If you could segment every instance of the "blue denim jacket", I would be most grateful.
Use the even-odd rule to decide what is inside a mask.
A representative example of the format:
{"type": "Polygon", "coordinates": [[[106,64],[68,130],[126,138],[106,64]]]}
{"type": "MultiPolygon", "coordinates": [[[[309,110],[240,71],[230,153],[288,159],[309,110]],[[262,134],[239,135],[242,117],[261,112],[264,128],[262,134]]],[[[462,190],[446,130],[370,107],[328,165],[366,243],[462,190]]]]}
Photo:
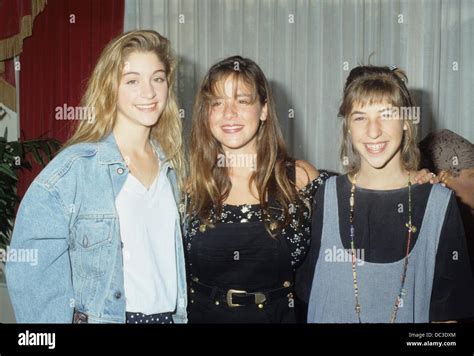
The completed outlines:
{"type": "MultiPolygon", "coordinates": [[[[17,321],[21,323],[72,323],[74,310],[87,314],[89,323],[125,323],[125,304],[122,248],[115,200],[126,180],[128,171],[112,133],[100,143],[82,143],[68,147],[49,163],[30,186],[22,201],[17,215],[10,249],[37,249],[37,264],[9,261],[6,265],[7,284],[17,321]]],[[[184,253],[179,220],[176,227],[176,251],[178,287],[177,307],[173,315],[174,323],[187,323],[186,308],[187,304],[184,253]]],[[[166,161],[161,169],[167,169],[167,176],[173,188],[179,212],[180,193],[177,185],[175,172],[166,161]]],[[[158,145],[153,145],[162,163],[166,160],[158,145]]]]}

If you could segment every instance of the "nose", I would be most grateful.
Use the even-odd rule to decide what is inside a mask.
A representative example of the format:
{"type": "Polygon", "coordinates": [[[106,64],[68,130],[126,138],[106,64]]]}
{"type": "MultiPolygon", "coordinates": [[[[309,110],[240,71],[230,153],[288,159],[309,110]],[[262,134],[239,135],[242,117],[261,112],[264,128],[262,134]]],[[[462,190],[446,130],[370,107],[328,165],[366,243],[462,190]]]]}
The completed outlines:
{"type": "Polygon", "coordinates": [[[381,136],[382,132],[380,119],[378,118],[374,119],[369,120],[367,130],[367,134],[371,139],[375,139],[381,136]]]}
{"type": "Polygon", "coordinates": [[[226,102],[224,105],[224,117],[227,118],[231,118],[235,117],[237,113],[235,104],[232,102],[226,102]]]}
{"type": "Polygon", "coordinates": [[[154,98],[156,96],[156,92],[155,89],[151,83],[147,81],[142,81],[141,85],[140,92],[141,97],[145,98],[150,99],[154,98]]]}

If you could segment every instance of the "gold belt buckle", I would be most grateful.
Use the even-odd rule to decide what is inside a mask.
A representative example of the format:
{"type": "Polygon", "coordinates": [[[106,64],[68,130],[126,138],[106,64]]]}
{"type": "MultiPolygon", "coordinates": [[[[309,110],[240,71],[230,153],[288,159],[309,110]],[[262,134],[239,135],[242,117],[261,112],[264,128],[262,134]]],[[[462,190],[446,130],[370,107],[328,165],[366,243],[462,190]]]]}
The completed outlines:
{"type": "Polygon", "coordinates": [[[235,307],[242,306],[241,304],[235,303],[232,302],[232,296],[234,293],[239,294],[244,294],[248,292],[241,290],[229,289],[227,292],[226,296],[226,300],[229,307],[235,307]]]}
{"type": "Polygon", "coordinates": [[[261,293],[257,293],[259,292],[255,293],[255,304],[262,304],[266,301],[266,297],[265,294],[261,293]]]}
{"type": "MultiPolygon", "coordinates": [[[[242,304],[234,303],[232,301],[232,297],[234,293],[237,294],[244,294],[248,292],[241,290],[229,289],[227,292],[226,296],[226,300],[229,307],[235,307],[242,306],[242,304]]],[[[254,294],[255,300],[255,304],[261,304],[265,302],[266,298],[265,294],[261,293],[251,293],[249,294],[254,294]]]]}

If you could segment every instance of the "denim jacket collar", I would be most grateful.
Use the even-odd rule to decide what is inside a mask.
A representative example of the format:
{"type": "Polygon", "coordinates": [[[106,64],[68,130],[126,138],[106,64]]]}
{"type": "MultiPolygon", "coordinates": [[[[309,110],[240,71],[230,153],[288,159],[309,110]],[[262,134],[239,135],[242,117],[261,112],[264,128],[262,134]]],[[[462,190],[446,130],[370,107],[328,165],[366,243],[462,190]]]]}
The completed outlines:
{"type": "MultiPolygon", "coordinates": [[[[99,142],[98,149],[98,153],[99,163],[104,164],[109,164],[124,163],[124,161],[118,146],[115,138],[113,132],[112,132],[99,142]]],[[[151,139],[151,143],[153,148],[157,154],[160,162],[166,162],[167,158],[163,151],[155,139],[151,139]]]]}

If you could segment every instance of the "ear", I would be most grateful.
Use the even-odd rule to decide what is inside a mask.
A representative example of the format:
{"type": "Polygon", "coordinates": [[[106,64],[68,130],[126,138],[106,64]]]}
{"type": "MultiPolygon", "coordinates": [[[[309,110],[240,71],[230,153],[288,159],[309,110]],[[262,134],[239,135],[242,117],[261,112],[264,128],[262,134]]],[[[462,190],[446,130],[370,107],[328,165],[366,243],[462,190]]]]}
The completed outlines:
{"type": "Polygon", "coordinates": [[[268,111],[268,107],[267,103],[265,103],[262,108],[262,113],[261,111],[260,119],[261,121],[265,121],[267,118],[268,111]]]}
{"type": "Polygon", "coordinates": [[[406,122],[403,124],[403,129],[404,131],[408,130],[408,126],[406,122]]]}

